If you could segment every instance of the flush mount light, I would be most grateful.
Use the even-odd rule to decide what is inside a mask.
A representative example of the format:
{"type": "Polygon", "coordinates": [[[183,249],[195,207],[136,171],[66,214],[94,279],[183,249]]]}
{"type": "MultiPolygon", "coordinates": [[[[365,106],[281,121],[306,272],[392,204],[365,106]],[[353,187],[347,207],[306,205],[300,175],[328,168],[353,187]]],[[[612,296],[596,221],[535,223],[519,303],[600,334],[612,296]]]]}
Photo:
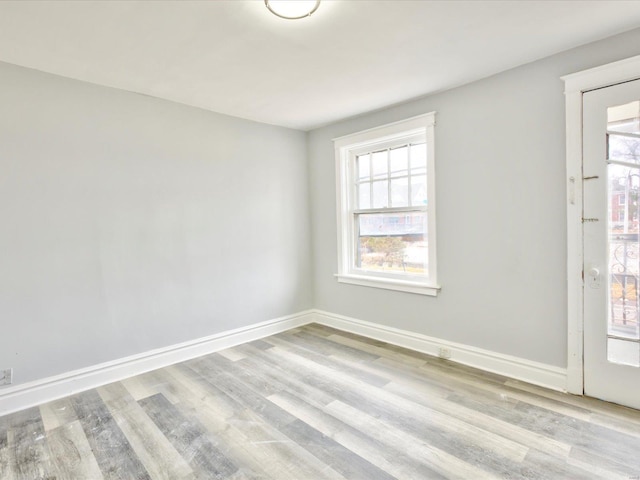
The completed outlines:
{"type": "Polygon", "coordinates": [[[266,7],[274,14],[279,17],[286,19],[301,19],[309,16],[315,12],[318,8],[321,0],[265,0],[266,7]]]}

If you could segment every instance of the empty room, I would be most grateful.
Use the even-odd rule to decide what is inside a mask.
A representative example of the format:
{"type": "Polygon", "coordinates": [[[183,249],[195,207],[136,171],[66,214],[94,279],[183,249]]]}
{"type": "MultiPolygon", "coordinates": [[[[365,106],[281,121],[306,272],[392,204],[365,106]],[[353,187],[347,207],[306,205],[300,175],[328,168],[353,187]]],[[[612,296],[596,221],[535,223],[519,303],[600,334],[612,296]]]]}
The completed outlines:
{"type": "Polygon", "coordinates": [[[181,0],[3,1],[0,9],[0,480],[223,479],[235,480],[640,479],[640,1],[181,0]]]}

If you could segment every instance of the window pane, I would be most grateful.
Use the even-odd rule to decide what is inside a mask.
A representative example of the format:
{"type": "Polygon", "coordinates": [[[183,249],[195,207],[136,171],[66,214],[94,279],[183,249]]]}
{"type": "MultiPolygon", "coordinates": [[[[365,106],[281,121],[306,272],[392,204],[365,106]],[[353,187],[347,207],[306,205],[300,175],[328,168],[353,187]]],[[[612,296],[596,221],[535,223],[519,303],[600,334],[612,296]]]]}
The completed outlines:
{"type": "MultiPolygon", "coordinates": [[[[638,195],[640,191],[640,173],[637,168],[611,164],[608,167],[608,204],[609,212],[608,227],[609,239],[608,243],[609,257],[609,284],[608,333],[619,338],[640,339],[640,326],[639,319],[640,307],[638,292],[640,273],[638,236],[640,232],[638,210],[638,195]]],[[[623,342],[609,342],[609,361],[615,361],[616,351],[625,349],[623,342]]]]}
{"type": "Polygon", "coordinates": [[[419,206],[427,204],[427,195],[426,176],[421,176],[415,177],[411,177],[411,202],[412,206],[419,206]]]}
{"type": "Polygon", "coordinates": [[[358,186],[358,209],[364,209],[371,208],[370,201],[370,189],[371,183],[364,183],[359,185],[358,186]]]}
{"type": "Polygon", "coordinates": [[[370,154],[362,155],[357,157],[358,174],[359,180],[368,180],[370,175],[370,156],[370,154]]]}
{"type": "Polygon", "coordinates": [[[421,143],[423,144],[411,145],[410,156],[411,154],[411,173],[415,175],[418,174],[426,174],[426,143],[421,143]]]}
{"type": "Polygon", "coordinates": [[[397,148],[390,150],[390,164],[391,176],[404,176],[408,175],[408,146],[402,146],[404,147],[397,148]]]}
{"type": "Polygon", "coordinates": [[[387,150],[384,151],[371,153],[372,160],[373,178],[386,178],[388,174],[388,166],[387,162],[388,152],[387,150]]]}
{"type": "Polygon", "coordinates": [[[607,108],[608,123],[607,130],[611,132],[620,132],[640,134],[640,99],[626,104],[607,108]]]}
{"type": "Polygon", "coordinates": [[[404,178],[391,179],[391,207],[402,207],[409,206],[408,182],[408,178],[404,176],[404,178]]]}
{"type": "Polygon", "coordinates": [[[388,207],[388,181],[386,180],[381,181],[373,182],[373,195],[372,208],[381,208],[388,207]]]}
{"type": "MultiPolygon", "coordinates": [[[[608,227],[609,239],[608,243],[609,257],[608,286],[608,324],[607,359],[611,362],[640,368],[640,306],[639,293],[640,269],[639,216],[640,170],[636,167],[608,164],[608,227]]],[[[608,118],[608,158],[614,160],[640,165],[640,100],[626,104],[607,108],[608,118]]]]}
{"type": "Polygon", "coordinates": [[[613,134],[612,133],[608,135],[608,158],[614,160],[636,163],[640,163],[640,138],[626,136],[613,134]]]}
{"type": "Polygon", "coordinates": [[[404,212],[400,213],[380,214],[362,214],[358,216],[357,221],[359,230],[357,267],[366,270],[371,271],[425,275],[428,268],[428,247],[426,233],[427,218],[425,213],[419,212],[404,212]]]}

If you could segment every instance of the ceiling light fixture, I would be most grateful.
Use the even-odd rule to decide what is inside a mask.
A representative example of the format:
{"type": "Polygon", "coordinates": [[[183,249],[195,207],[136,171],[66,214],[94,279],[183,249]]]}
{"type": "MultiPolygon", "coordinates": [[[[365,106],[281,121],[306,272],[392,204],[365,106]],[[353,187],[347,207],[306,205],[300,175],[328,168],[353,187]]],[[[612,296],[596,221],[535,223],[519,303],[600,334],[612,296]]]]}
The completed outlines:
{"type": "Polygon", "coordinates": [[[264,0],[267,8],[275,15],[282,18],[291,20],[296,19],[301,19],[310,16],[318,9],[321,0],[264,0]]]}

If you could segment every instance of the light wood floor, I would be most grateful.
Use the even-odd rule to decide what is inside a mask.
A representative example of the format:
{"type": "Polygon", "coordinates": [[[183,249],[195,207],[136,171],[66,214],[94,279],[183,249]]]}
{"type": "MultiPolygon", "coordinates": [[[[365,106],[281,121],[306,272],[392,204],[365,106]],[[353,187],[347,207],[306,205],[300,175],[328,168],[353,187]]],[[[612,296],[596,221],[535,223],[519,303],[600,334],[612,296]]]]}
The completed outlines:
{"type": "Polygon", "coordinates": [[[640,479],[640,412],[589,399],[565,395],[325,327],[310,325],[0,418],[0,479],[296,479],[469,479],[494,478],[527,479],[640,479]]]}

